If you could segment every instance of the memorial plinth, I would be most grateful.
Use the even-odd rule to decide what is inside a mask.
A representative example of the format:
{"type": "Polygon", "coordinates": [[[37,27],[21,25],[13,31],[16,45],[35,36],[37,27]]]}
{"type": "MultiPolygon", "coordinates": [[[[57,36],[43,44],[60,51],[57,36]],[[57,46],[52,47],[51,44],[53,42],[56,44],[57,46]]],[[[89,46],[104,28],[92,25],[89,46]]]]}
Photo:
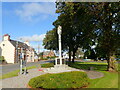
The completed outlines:
{"type": "MultiPolygon", "coordinates": [[[[60,65],[60,58],[56,58],[55,61],[55,65],[60,65]]],[[[62,64],[66,64],[65,59],[62,58],[61,61],[62,59],[62,64]]]]}
{"type": "Polygon", "coordinates": [[[62,58],[61,61],[62,59],[62,66],[60,63],[60,58],[56,58],[55,61],[54,69],[55,68],[63,68],[67,67],[65,59],[62,58]]]}

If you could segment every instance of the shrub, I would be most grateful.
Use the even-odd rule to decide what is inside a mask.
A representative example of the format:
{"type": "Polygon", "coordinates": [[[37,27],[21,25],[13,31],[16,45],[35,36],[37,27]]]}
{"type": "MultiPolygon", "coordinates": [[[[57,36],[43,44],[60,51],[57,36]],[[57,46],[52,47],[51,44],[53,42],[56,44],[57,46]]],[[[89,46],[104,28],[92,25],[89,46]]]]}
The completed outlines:
{"type": "Polygon", "coordinates": [[[57,56],[53,56],[49,58],[54,59],[57,58],[55,57],[57,56]]]}
{"type": "Polygon", "coordinates": [[[53,88],[78,88],[86,86],[88,86],[89,82],[89,78],[88,78],[86,73],[77,71],[73,71],[71,72],[67,72],[56,74],[47,74],[36,77],[31,79],[28,84],[30,84],[28,85],[34,88],[48,88],[46,89],[53,88]]]}
{"type": "Polygon", "coordinates": [[[39,59],[43,60],[47,60],[47,58],[40,57],[42,58],[39,59]]]}
{"type": "Polygon", "coordinates": [[[41,64],[42,69],[43,68],[47,68],[52,67],[55,65],[52,63],[48,63],[44,64],[41,64]]]}
{"type": "Polygon", "coordinates": [[[0,63],[2,64],[6,64],[7,62],[5,60],[4,56],[0,56],[0,63]]]}
{"type": "Polygon", "coordinates": [[[116,63],[118,64],[115,64],[115,69],[114,67],[115,71],[120,71],[120,64],[116,63]]]}
{"type": "Polygon", "coordinates": [[[5,61],[4,56],[0,56],[0,61],[5,61]]]}

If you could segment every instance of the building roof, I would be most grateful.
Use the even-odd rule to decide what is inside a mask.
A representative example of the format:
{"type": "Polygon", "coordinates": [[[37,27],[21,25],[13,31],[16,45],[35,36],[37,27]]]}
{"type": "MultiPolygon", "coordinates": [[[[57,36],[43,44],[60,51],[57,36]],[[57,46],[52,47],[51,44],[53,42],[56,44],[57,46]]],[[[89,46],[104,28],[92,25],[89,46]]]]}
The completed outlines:
{"type": "Polygon", "coordinates": [[[9,40],[12,45],[16,48],[19,48],[17,47],[30,50],[34,50],[35,52],[34,48],[30,47],[27,43],[19,42],[21,41],[12,40],[10,39],[10,35],[8,34],[6,34],[2,37],[7,36],[9,36],[9,40]]]}
{"type": "Polygon", "coordinates": [[[10,40],[11,44],[15,47],[20,47],[26,49],[33,49],[33,48],[22,42],[13,40],[10,40]]]}
{"type": "Polygon", "coordinates": [[[42,53],[44,54],[42,55],[49,55],[50,52],[55,53],[52,51],[46,51],[42,53]]]}
{"type": "Polygon", "coordinates": [[[10,36],[7,34],[3,35],[6,36],[10,36]]]}
{"type": "Polygon", "coordinates": [[[51,52],[50,51],[47,51],[43,52],[43,55],[47,55],[51,52]]]}

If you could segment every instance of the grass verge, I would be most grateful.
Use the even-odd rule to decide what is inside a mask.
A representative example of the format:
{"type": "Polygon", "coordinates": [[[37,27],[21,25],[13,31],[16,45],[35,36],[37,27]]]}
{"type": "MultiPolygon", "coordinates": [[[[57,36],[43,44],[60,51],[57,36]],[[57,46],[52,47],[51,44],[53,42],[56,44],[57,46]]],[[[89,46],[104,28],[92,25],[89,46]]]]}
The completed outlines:
{"type": "MultiPolygon", "coordinates": [[[[3,79],[13,77],[18,76],[18,74],[20,71],[21,70],[17,70],[10,72],[2,75],[1,77],[0,75],[0,79],[3,79]]],[[[27,70],[32,69],[37,67],[35,66],[34,66],[27,67],[27,70]]]]}
{"type": "Polygon", "coordinates": [[[11,77],[18,76],[19,70],[17,70],[10,72],[2,75],[1,77],[0,75],[0,79],[10,78],[11,77]]]}
{"type": "MultiPolygon", "coordinates": [[[[3,79],[13,77],[18,76],[18,74],[20,71],[21,70],[17,70],[10,72],[2,75],[1,77],[0,75],[0,79],[3,79]]],[[[41,67],[44,68],[48,68],[53,66],[53,63],[47,63],[45,64],[41,64],[41,67]]],[[[29,66],[31,67],[27,67],[27,70],[37,68],[36,66],[29,66]]]]}
{"type": "Polygon", "coordinates": [[[44,88],[48,89],[53,88],[79,88],[88,86],[89,82],[89,78],[88,78],[86,73],[84,72],[76,71],[72,71],[74,72],[67,72],[56,74],[47,74],[36,77],[31,79],[28,84],[30,86],[33,88],[44,88]]]}

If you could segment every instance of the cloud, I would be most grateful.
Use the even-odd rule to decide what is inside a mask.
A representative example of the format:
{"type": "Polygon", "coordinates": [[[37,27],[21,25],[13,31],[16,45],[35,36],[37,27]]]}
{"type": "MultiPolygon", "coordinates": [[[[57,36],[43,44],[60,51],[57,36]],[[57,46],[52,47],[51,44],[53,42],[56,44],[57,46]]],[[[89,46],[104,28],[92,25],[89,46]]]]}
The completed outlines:
{"type": "Polygon", "coordinates": [[[44,49],[44,46],[35,44],[31,44],[32,47],[36,49],[38,49],[39,46],[39,49],[44,49]]]}
{"type": "Polygon", "coordinates": [[[2,35],[0,35],[0,44],[2,41],[2,35]]]}
{"type": "Polygon", "coordinates": [[[41,19],[44,18],[44,15],[55,15],[55,5],[52,3],[26,3],[22,5],[21,8],[22,9],[18,9],[15,11],[17,15],[21,17],[23,20],[31,21],[40,17],[41,15],[41,19]]]}
{"type": "Polygon", "coordinates": [[[44,39],[45,35],[46,34],[40,34],[42,35],[38,35],[28,36],[22,36],[18,38],[19,40],[26,41],[42,41],[44,39]]]}
{"type": "Polygon", "coordinates": [[[41,52],[45,50],[43,44],[42,46],[42,42],[41,44],[39,43],[40,44],[36,43],[30,43],[30,46],[34,48],[37,53],[38,51],[38,45],[39,47],[39,52],[41,52]]]}

